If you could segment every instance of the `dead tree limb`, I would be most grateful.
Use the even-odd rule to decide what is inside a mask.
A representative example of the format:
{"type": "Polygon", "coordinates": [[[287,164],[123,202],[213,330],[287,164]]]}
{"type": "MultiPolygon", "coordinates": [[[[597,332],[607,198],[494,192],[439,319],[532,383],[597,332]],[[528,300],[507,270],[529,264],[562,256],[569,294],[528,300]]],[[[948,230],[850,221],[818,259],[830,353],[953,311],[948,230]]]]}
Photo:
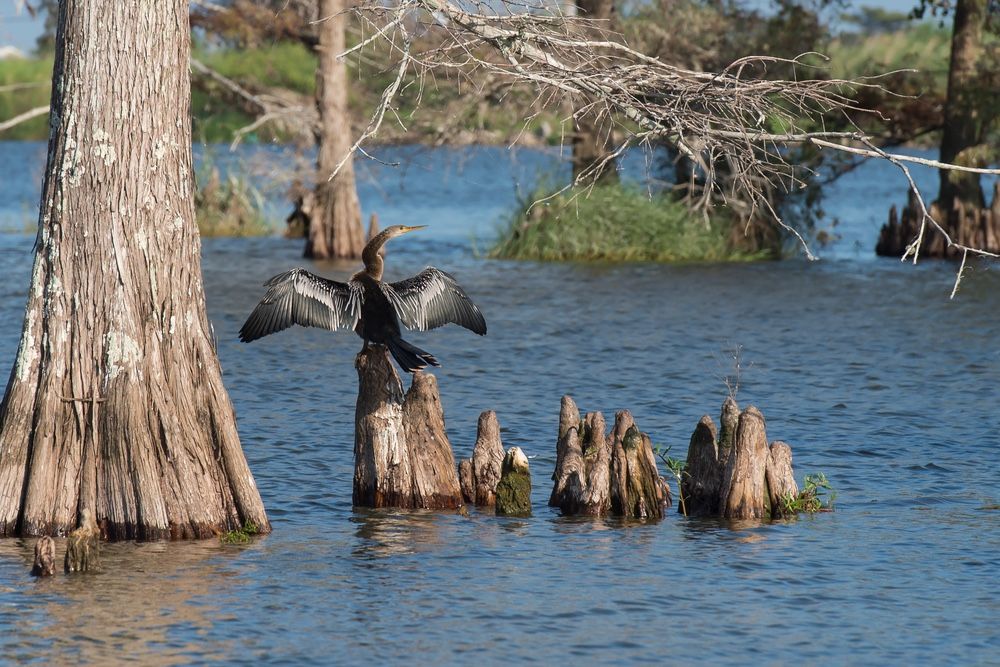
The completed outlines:
{"type": "MultiPolygon", "coordinates": [[[[758,56],[742,57],[717,73],[702,73],[674,66],[634,50],[598,22],[541,11],[526,11],[511,1],[498,9],[484,2],[459,5],[449,0],[405,0],[392,6],[370,0],[354,8],[360,21],[374,38],[377,33],[418,79],[449,71],[468,78],[496,76],[537,87],[539,100],[566,97],[587,103],[573,105],[584,112],[609,119],[625,140],[607,159],[613,159],[629,146],[666,142],[694,163],[706,184],[701,208],[711,205],[710,197],[753,202],[745,216],[749,219],[762,211],[799,239],[808,258],[816,259],[802,237],[778,215],[768,200],[763,182],[788,190],[800,189],[812,175],[808,169],[788,162],[788,145],[809,143],[819,148],[886,160],[900,169],[912,189],[918,191],[905,164],[914,159],[877,148],[873,137],[851,124],[848,114],[873,111],[857,107],[852,93],[861,88],[882,88],[879,76],[850,80],[798,78],[820,54],[804,54],[792,59],[758,56]],[[415,53],[408,38],[415,24],[440,36],[437,44],[415,53]],[[786,80],[767,79],[761,73],[780,66],[794,71],[797,77],[786,80]],[[828,131],[824,124],[829,117],[844,117],[850,131],[828,131]],[[733,178],[718,179],[713,166],[724,158],[733,178]],[[776,122],[789,130],[779,133],[768,131],[776,122]]],[[[380,118],[394,108],[399,79],[389,85],[375,115],[380,118]]],[[[1000,175],[1000,169],[975,169],[929,160],[920,162],[937,168],[1000,175]]],[[[994,257],[994,253],[945,238],[958,252],[994,257]]],[[[577,176],[577,183],[591,178],[606,168],[606,161],[577,176]]],[[[942,226],[928,213],[923,222],[943,234],[942,226]]]]}
{"type": "Polygon", "coordinates": [[[6,121],[0,122],[0,132],[8,130],[22,123],[37,117],[48,113],[50,108],[49,104],[31,109],[12,118],[6,121]]]}

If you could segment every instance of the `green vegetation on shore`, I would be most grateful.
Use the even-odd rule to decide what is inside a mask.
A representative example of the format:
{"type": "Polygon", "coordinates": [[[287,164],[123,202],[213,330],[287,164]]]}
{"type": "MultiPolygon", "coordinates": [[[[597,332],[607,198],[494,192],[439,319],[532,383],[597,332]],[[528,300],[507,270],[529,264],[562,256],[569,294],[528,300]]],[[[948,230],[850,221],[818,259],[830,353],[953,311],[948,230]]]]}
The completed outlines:
{"type": "Polygon", "coordinates": [[[825,54],[830,58],[829,70],[831,78],[852,79],[906,69],[918,70],[921,75],[929,76],[934,88],[943,95],[946,87],[951,38],[951,31],[932,23],[914,23],[903,29],[894,31],[869,34],[845,34],[831,41],[825,54]]]}
{"type": "Polygon", "coordinates": [[[773,252],[746,252],[733,243],[733,224],[727,217],[713,217],[708,220],[690,212],[684,204],[661,194],[650,195],[631,185],[601,185],[585,191],[568,191],[546,199],[547,193],[541,190],[534,192],[518,206],[490,255],[499,258],[557,261],[653,261],[661,262],[747,261],[774,257],[773,252]]]}
{"type": "MultiPolygon", "coordinates": [[[[30,59],[11,58],[0,60],[0,122],[8,120],[31,109],[49,104],[53,63],[53,58],[49,56],[44,58],[30,59]]],[[[48,140],[48,122],[47,115],[42,115],[19,124],[0,134],[0,140],[48,140]]]]}

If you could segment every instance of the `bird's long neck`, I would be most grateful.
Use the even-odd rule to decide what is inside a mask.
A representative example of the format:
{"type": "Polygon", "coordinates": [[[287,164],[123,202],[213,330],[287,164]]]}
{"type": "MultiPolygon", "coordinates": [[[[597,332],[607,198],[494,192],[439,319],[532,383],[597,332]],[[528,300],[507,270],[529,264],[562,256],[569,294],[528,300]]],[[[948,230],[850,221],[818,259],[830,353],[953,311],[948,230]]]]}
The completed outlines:
{"type": "Polygon", "coordinates": [[[367,244],[362,253],[362,258],[365,268],[365,272],[374,279],[379,281],[382,279],[384,262],[379,252],[382,247],[391,237],[387,229],[374,237],[367,244]]]}

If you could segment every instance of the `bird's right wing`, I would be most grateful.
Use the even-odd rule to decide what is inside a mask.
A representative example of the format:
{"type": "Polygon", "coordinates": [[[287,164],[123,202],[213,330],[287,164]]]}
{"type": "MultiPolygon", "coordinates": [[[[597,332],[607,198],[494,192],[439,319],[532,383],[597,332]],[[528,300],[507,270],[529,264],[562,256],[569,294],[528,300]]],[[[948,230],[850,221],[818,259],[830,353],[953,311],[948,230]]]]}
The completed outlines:
{"type": "Polygon", "coordinates": [[[342,283],[317,276],[301,268],[296,268],[271,278],[265,284],[269,289],[250,315],[239,332],[240,341],[249,342],[287,328],[294,324],[335,330],[343,328],[354,329],[360,316],[361,291],[351,283],[342,283]]]}
{"type": "Polygon", "coordinates": [[[475,305],[452,275],[433,267],[427,267],[417,275],[399,282],[382,284],[383,291],[394,307],[399,318],[407,328],[424,331],[436,328],[449,323],[455,323],[480,335],[485,335],[487,330],[485,320],[479,308],[475,305]]]}

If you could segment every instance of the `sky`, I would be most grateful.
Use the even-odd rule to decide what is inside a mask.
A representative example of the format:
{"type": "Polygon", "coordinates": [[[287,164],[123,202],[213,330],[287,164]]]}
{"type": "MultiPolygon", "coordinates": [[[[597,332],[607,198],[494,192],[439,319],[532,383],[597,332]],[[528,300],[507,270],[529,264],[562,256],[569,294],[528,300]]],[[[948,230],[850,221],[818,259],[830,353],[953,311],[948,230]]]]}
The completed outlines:
{"type": "MultiPolygon", "coordinates": [[[[40,15],[33,18],[25,11],[17,13],[15,0],[0,0],[0,46],[12,45],[29,54],[34,48],[36,40],[43,28],[44,17],[40,15]]],[[[892,11],[907,12],[917,4],[916,0],[861,0],[852,4],[859,6],[865,5],[883,8],[892,11]]]]}

